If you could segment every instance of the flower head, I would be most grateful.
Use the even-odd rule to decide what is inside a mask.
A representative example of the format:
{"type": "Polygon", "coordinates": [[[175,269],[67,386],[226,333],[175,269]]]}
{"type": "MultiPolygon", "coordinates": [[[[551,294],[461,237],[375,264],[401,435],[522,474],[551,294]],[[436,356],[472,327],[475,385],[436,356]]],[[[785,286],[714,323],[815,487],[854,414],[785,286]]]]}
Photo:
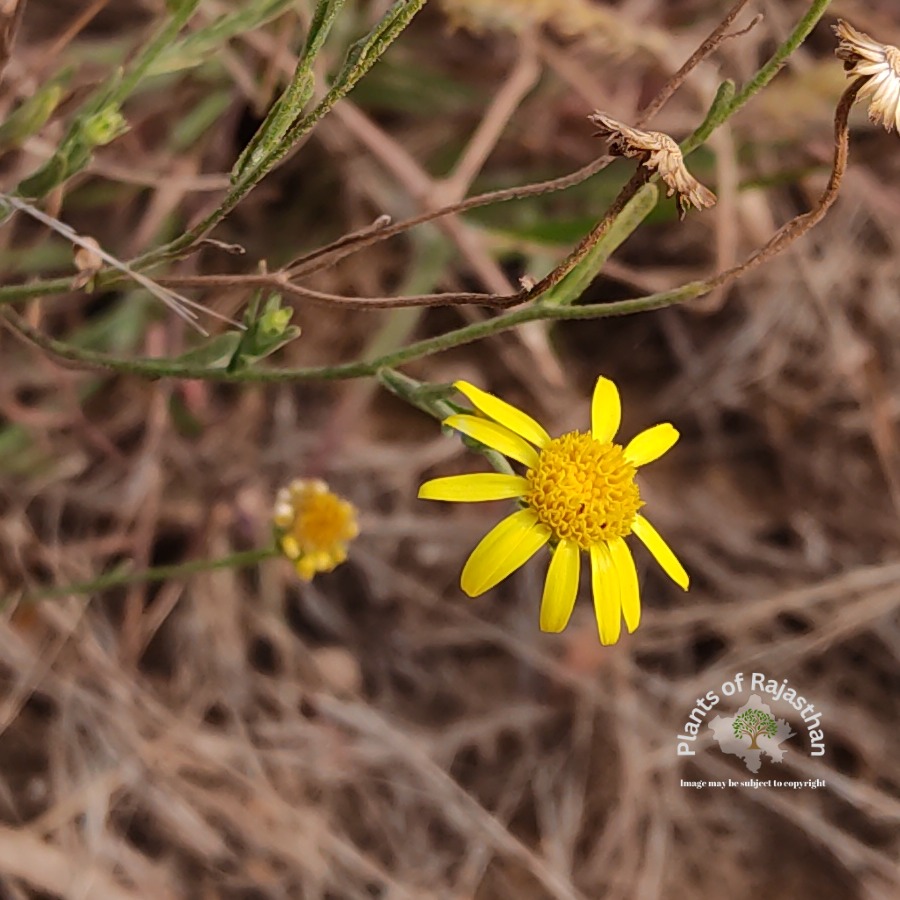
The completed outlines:
{"type": "Polygon", "coordinates": [[[277,543],[284,555],[293,562],[298,575],[305,580],[311,580],[316,573],[330,571],[347,559],[347,545],[358,533],[355,508],[347,501],[329,491],[328,486],[321,480],[295,479],[289,486],[280,490],[277,495],[273,518],[277,543]]]}
{"type": "Polygon", "coordinates": [[[645,430],[623,446],[613,442],[622,416],[618,389],[608,378],[598,378],[593,395],[590,432],[570,432],[553,439],[534,419],[504,401],[462,380],[453,385],[470,400],[478,414],[451,415],[443,423],[523,465],[525,475],[485,473],[444,477],[427,481],[419,490],[419,498],[449,501],[479,501],[518,499],[521,507],[493,528],[472,552],[461,573],[461,588],[470,596],[478,596],[495,586],[532,557],[545,544],[552,549],[541,605],[540,624],[543,631],[560,632],[566,627],[575,603],[579,583],[582,551],[589,555],[593,596],[601,643],[613,645],[619,638],[623,614],[628,631],[633,633],[640,621],[640,600],[635,565],[625,538],[633,533],[645,544],[668,575],[686,591],[690,578],[666,543],[639,510],[644,506],[635,478],[638,468],[664,455],[680,437],[672,424],[661,424],[645,430]]]}
{"type": "Polygon", "coordinates": [[[844,63],[844,67],[849,77],[863,77],[868,79],[859,90],[858,97],[871,97],[868,113],[870,121],[883,126],[889,133],[895,126],[900,132],[900,49],[894,46],[880,43],[841,19],[833,29],[840,40],[835,53],[844,63]]]}
{"type": "Polygon", "coordinates": [[[681,218],[692,205],[698,209],[713,207],[716,202],[715,194],[697,181],[686,168],[681,150],[676,142],[664,132],[646,131],[630,127],[598,111],[587,117],[598,129],[596,135],[604,137],[608,140],[611,155],[640,158],[644,166],[658,173],[667,186],[667,197],[676,194],[681,218]]]}

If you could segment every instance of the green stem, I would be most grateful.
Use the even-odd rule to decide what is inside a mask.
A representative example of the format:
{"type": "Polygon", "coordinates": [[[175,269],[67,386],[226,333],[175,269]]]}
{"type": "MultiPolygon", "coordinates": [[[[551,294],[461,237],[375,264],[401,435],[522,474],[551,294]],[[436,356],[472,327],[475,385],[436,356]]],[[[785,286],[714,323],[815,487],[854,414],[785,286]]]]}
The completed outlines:
{"type": "Polygon", "coordinates": [[[135,260],[134,265],[140,268],[173,258],[186,251],[207,234],[232,211],[281,160],[330,112],[332,108],[350,92],[422,8],[427,0],[408,0],[395,4],[393,16],[390,10],[383,21],[392,19],[381,38],[366,44],[358,43],[351,47],[350,56],[357,50],[360,55],[355,64],[350,65],[350,60],[321,100],[309,114],[301,118],[288,128],[282,139],[275,144],[260,162],[233,186],[219,207],[193,228],[165,246],[156,249],[135,260]]]}
{"type": "Polygon", "coordinates": [[[6,285],[0,286],[0,305],[40,298],[46,296],[65,293],[72,290],[73,277],[65,277],[31,281],[27,283],[6,285]]]}
{"type": "Polygon", "coordinates": [[[685,156],[694,151],[708,139],[712,132],[748,102],[755,94],[768,85],[790,57],[809,35],[830,5],[831,0],[813,0],[808,11],[798,23],[785,41],[776,50],[772,56],[747,84],[726,104],[713,115],[708,116],[706,120],[682,145],[682,150],[685,156]]]}
{"type": "Polygon", "coordinates": [[[155,567],[135,572],[113,571],[90,581],[37,589],[26,594],[18,603],[31,603],[44,599],[58,598],[75,594],[92,594],[114,587],[171,580],[202,572],[226,568],[246,568],[278,555],[278,550],[272,546],[234,553],[217,559],[197,559],[182,563],[155,567]]]}
{"type": "MultiPolygon", "coordinates": [[[[274,370],[248,369],[229,373],[222,370],[158,359],[121,359],[97,352],[77,348],[39,333],[20,320],[15,321],[15,326],[41,347],[62,358],[111,371],[152,378],[167,377],[262,383],[346,379],[371,376],[381,368],[399,366],[435,353],[488,337],[530,321],[603,318],[658,309],[701,296],[718,285],[718,277],[687,284],[677,289],[612,303],[548,308],[542,305],[528,306],[418,342],[371,360],[329,366],[274,370]]],[[[687,154],[702,144],[716,128],[772,80],[789,56],[802,43],[825,12],[832,0],[815,0],[786,40],[743,89],[731,97],[722,89],[706,121],[681,146],[687,154]]],[[[0,287],[0,304],[47,294],[64,292],[70,288],[70,279],[55,279],[41,283],[0,287]]],[[[111,273],[110,282],[120,273],[111,273]]],[[[332,98],[322,102],[326,108],[332,98]]],[[[153,253],[143,260],[149,263],[153,253]]]]}
{"type": "MultiPolygon", "coordinates": [[[[710,114],[697,130],[682,145],[682,151],[686,155],[694,151],[706,141],[715,129],[735,113],[772,80],[788,58],[802,43],[824,14],[832,0],[814,0],[809,9],[785,41],[767,62],[743,88],[725,103],[715,104],[710,114]]],[[[0,286],[0,305],[71,291],[71,278],[57,278],[23,284],[0,286]]],[[[139,263],[142,271],[153,263],[166,257],[185,240],[194,241],[197,235],[209,227],[213,219],[229,204],[230,200],[200,225],[171,244],[148,253],[139,263]]],[[[122,279],[121,273],[114,270],[103,270],[98,275],[95,282],[98,288],[107,286],[122,279]]],[[[321,102],[327,105],[337,99],[332,95],[321,102]]]]}
{"type": "Polygon", "coordinates": [[[49,337],[34,329],[17,316],[13,326],[42,348],[60,358],[110,371],[151,378],[174,378],[259,383],[325,380],[342,380],[374,375],[380,368],[398,366],[505,331],[527,322],[538,321],[605,318],[654,310],[699,297],[713,289],[717,282],[717,278],[689,283],[678,288],[641,297],[609,303],[578,306],[552,307],[533,305],[502,314],[488,320],[477,322],[438,336],[416,342],[372,360],[329,366],[271,370],[250,369],[228,372],[220,368],[210,368],[158,359],[121,359],[96,351],[82,349],[49,337]]]}
{"type": "MultiPolygon", "coordinates": [[[[636,313],[664,307],[698,297],[739,277],[769,259],[820,221],[834,201],[847,166],[850,110],[866,78],[860,76],[844,91],[835,113],[835,151],[831,176],[824,192],[813,209],[794,218],[758,250],[741,263],[704,280],[692,282],[675,289],[629,300],[573,307],[534,303],[382,355],[371,362],[310,369],[265,371],[250,369],[226,374],[233,380],[261,382],[286,380],[337,379],[370,375],[461,344],[480,339],[526,322],[556,319],[598,318],[636,313]]],[[[4,313],[14,327],[41,347],[63,358],[112,370],[157,377],[222,378],[220,370],[192,364],[162,360],[122,360],[94,351],[82,350],[44,335],[16,313],[10,310],[4,313]]],[[[420,389],[414,380],[385,371],[381,377],[395,392],[411,396],[420,389]]],[[[610,219],[608,215],[591,234],[602,235],[602,224],[610,219]]],[[[585,242],[571,255],[577,257],[585,242]]],[[[629,185],[638,184],[634,177],[629,185]]]]}

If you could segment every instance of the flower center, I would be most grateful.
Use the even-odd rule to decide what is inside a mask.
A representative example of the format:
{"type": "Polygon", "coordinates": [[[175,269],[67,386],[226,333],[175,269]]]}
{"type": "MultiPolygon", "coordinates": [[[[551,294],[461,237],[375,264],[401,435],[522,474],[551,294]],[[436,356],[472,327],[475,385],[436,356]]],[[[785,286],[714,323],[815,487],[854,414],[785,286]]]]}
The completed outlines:
{"type": "Polygon", "coordinates": [[[347,502],[330,493],[308,494],[295,508],[295,518],[290,531],[305,552],[320,552],[329,550],[334,545],[355,537],[356,532],[352,511],[347,502]]]}
{"type": "Polygon", "coordinates": [[[297,517],[291,530],[305,550],[324,550],[339,541],[346,540],[348,536],[346,532],[349,517],[340,500],[332,494],[320,494],[309,497],[306,502],[297,512],[297,517]]]}
{"type": "Polygon", "coordinates": [[[624,457],[623,448],[618,444],[597,442],[587,433],[571,432],[551,441],[541,452],[538,466],[526,474],[530,487],[524,498],[543,524],[549,527],[556,538],[574,541],[582,550],[631,533],[635,515],[643,504],[635,479],[636,467],[624,457]]]}

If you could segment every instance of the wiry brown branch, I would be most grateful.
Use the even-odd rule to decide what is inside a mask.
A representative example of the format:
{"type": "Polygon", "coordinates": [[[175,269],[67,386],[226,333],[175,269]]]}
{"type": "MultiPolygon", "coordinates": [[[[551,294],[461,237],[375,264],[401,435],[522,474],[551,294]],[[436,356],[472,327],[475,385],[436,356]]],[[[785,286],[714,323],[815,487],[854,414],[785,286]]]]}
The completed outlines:
{"type": "MultiPolygon", "coordinates": [[[[522,199],[571,188],[585,181],[604,169],[616,158],[612,155],[606,154],[568,175],[527,185],[480,194],[435,210],[429,211],[377,230],[365,229],[346,235],[298,259],[291,267],[291,275],[295,277],[311,274],[329,266],[351,254],[436,219],[499,203],[522,199]]],[[[727,32],[749,0],[738,0],[724,18],[676,73],[669,78],[658,93],[636,119],[635,126],[642,129],[659,112],[697,66],[711,55],[724,41],[745,33],[759,21],[758,16],[745,28],[733,33],[727,32]]],[[[460,302],[485,302],[469,300],[460,302]]]]}
{"type": "Polygon", "coordinates": [[[703,61],[707,58],[725,41],[744,34],[754,27],[762,19],[759,14],[744,28],[729,34],[728,30],[750,0],[738,0],[724,18],[676,73],[669,78],[667,82],[641,113],[635,125],[640,129],[655,116],[684,82],[689,74],[703,61]]]}
{"type": "Polygon", "coordinates": [[[157,279],[159,284],[172,287],[219,287],[240,285],[257,288],[266,287],[306,299],[351,308],[363,309],[455,305],[478,305],[501,308],[537,299],[556,285],[578,265],[607,232],[623,209],[653,174],[640,165],[629,181],[622,189],[601,220],[581,241],[569,255],[546,276],[529,288],[512,294],[490,294],[474,292],[459,292],[413,295],[401,297],[356,297],[326,293],[298,285],[291,279],[297,276],[298,268],[294,262],[288,268],[272,274],[224,276],[194,276],[157,279]]]}
{"type": "Polygon", "coordinates": [[[292,275],[297,277],[308,275],[332,265],[335,261],[333,254],[339,254],[338,259],[409,230],[414,227],[447,216],[499,203],[531,197],[567,189],[585,181],[606,167],[613,160],[613,156],[605,155],[568,175],[545,181],[481,194],[438,209],[429,211],[380,229],[375,233],[356,232],[344,236],[296,261],[292,268],[292,275]]]}
{"type": "Polygon", "coordinates": [[[806,233],[822,220],[837,198],[842,180],[846,171],[849,151],[849,128],[848,121],[851,108],[867,79],[861,77],[849,85],[842,95],[836,109],[834,123],[834,154],[832,171],[825,189],[814,207],[806,213],[799,215],[787,223],[763,246],[742,263],[724,271],[714,278],[710,284],[712,289],[722,286],[740,277],[781,252],[788,246],[806,233]]]}
{"type": "MultiPolygon", "coordinates": [[[[580,243],[559,266],[529,289],[513,295],[489,295],[474,293],[446,293],[419,295],[400,298],[362,298],[327,294],[280,281],[279,288],[310,299],[360,308],[387,308],[401,306],[429,306],[478,304],[500,308],[537,299],[557,284],[579,263],[606,232],[623,208],[650,175],[641,165],[637,172],[622,190],[602,220],[580,243]]],[[[764,245],[743,262],[718,274],[704,284],[704,294],[730,283],[779,253],[821,221],[835,201],[847,166],[849,146],[849,112],[866,79],[861,77],[845,90],[836,109],[834,124],[834,161],[828,184],[813,209],[796,217],[785,225],[764,245]]],[[[174,280],[168,283],[185,285],[184,281],[174,280]]]]}
{"type": "MultiPolygon", "coordinates": [[[[813,209],[792,219],[763,246],[742,263],[706,280],[693,282],[665,294],[602,306],[567,308],[569,313],[579,312],[585,317],[632,313],[690,301],[735,280],[783,250],[817,224],[835,201],[847,164],[849,144],[848,118],[851,107],[866,79],[860,78],[849,86],[842,96],[835,113],[835,147],[833,169],[825,190],[813,209]]],[[[503,307],[535,299],[557,284],[575,267],[606,232],[621,210],[651,175],[644,166],[640,165],[604,218],[582,241],[564,262],[531,288],[511,296],[467,294],[435,294],[396,298],[370,298],[346,297],[315,292],[293,284],[280,273],[275,273],[274,282],[266,282],[276,289],[312,299],[360,308],[439,305],[453,303],[479,303],[503,307]]],[[[121,361],[86,353],[41,334],[10,308],[5,308],[2,315],[9,327],[56,358],[66,360],[78,367],[101,368],[120,366],[121,361]]],[[[556,318],[554,311],[535,307],[533,319],[556,318]]],[[[501,328],[486,327],[477,337],[471,336],[467,340],[479,339],[501,328]]],[[[254,286],[260,287],[263,276],[243,276],[243,284],[255,278],[254,286]]],[[[187,283],[210,284],[208,280],[196,278],[187,283]]],[[[363,364],[363,371],[353,374],[370,374],[363,364]]],[[[444,350],[452,343],[445,341],[444,350]]],[[[347,372],[341,377],[351,377],[347,372]]]]}

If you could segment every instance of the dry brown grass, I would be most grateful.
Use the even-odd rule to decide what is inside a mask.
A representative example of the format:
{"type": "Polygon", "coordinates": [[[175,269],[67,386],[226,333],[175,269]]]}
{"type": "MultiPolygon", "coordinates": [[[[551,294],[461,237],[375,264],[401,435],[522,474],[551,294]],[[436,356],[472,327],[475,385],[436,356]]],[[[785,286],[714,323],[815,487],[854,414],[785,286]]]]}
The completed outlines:
{"type": "MultiPolygon", "coordinates": [[[[292,475],[323,475],[361,509],[363,532],[345,566],[304,586],[280,563],[14,608],[0,614],[0,896],[92,900],[127,898],[410,898],[414,900],[800,898],[888,900],[899,893],[900,771],[897,761],[900,636],[900,142],[857,119],[845,188],[829,218],[790,250],[711,301],[631,318],[535,327],[433,358],[410,371],[433,382],[468,376],[530,409],[555,431],[584,425],[590,383],[602,371],[623,387],[626,434],[659,420],[676,422],[683,440],[641,483],[655,519],[694,576],[683,596],[640,556],[645,613],[641,628],[614,648],[600,648],[586,595],[564,636],[537,631],[542,566],[528,567],[482,599],[466,600],[456,581],[464,558],[499,510],[443,507],[414,500],[422,477],[481,465],[431,421],[366,383],[261,387],[142,381],[70,370],[5,333],[0,336],[0,596],[26,583],[80,581],[127,559],[138,567],[225,553],[265,541],[272,494],[292,475]],[[765,763],[760,777],[825,778],[825,790],[692,791],[680,779],[747,778],[746,769],[704,739],[689,763],[675,756],[675,737],[696,699],[739,670],[789,679],[822,710],[828,752],[815,760],[792,742],[781,767],[765,763]]],[[[375,96],[337,108],[298,156],[263,184],[216,235],[279,262],[387,213],[399,217],[467,194],[472,183],[511,184],[577,168],[598,151],[583,117],[596,105],[626,119],[712,28],[723,4],[622,1],[605,12],[672,37],[673,61],[644,50],[627,66],[588,40],[453,33],[432,9],[391,52],[399,66],[423,66],[462,92],[439,116],[375,96]],[[477,131],[479,140],[446,180],[432,174],[477,131]]],[[[814,199],[827,177],[832,107],[841,88],[824,24],[770,90],[716,137],[707,170],[721,200],[715,212],[645,227],[589,290],[593,300],[671,286],[735,263],[814,199]],[[739,184],[773,175],[766,189],[739,184]],[[799,135],[790,108],[807,117],[799,135]]],[[[186,79],[131,106],[133,132],[101,152],[66,209],[74,225],[125,258],[163,240],[170,215],[194,218],[212,203],[258,97],[246,96],[273,48],[291,43],[273,27],[228,47],[231,105],[206,139],[174,150],[166,135],[197,104],[199,85],[186,79]]],[[[505,291],[522,269],[563,253],[463,218],[418,238],[383,244],[318,275],[318,289],[370,295],[431,288],[419,264],[437,246],[445,258],[433,283],[505,291]]],[[[334,362],[413,331],[427,335],[476,311],[341,312],[308,305],[297,310],[304,337],[282,355],[287,364],[334,362]]],[[[659,118],[658,126],[680,136],[699,120],[718,73],[744,78],[805,5],[761,3],[769,19],[702,68],[659,118]]],[[[67,28],[33,2],[4,80],[4,110],[56,65],[44,52],[67,28]]],[[[158,5],[118,0],[63,45],[91,78],[91,44],[142,26],[136,10],[158,5]]],[[[101,319],[110,303],[74,294],[27,307],[31,322],[67,334],[101,319]]],[[[145,314],[130,345],[124,318],[115,327],[126,352],[175,354],[188,338],[182,324],[145,314]]],[[[0,230],[10,281],[50,242],[45,232],[19,221],[0,230]]],[[[532,221],[600,214],[590,191],[530,206],[532,221]]],[[[895,4],[833,4],[869,32],[900,27],[895,4]]],[[[242,266],[209,249],[183,263],[179,275],[242,266]]],[[[43,151],[39,139],[4,164],[12,183],[43,151]]],[[[233,315],[246,294],[228,290],[202,299],[233,315]]]]}

